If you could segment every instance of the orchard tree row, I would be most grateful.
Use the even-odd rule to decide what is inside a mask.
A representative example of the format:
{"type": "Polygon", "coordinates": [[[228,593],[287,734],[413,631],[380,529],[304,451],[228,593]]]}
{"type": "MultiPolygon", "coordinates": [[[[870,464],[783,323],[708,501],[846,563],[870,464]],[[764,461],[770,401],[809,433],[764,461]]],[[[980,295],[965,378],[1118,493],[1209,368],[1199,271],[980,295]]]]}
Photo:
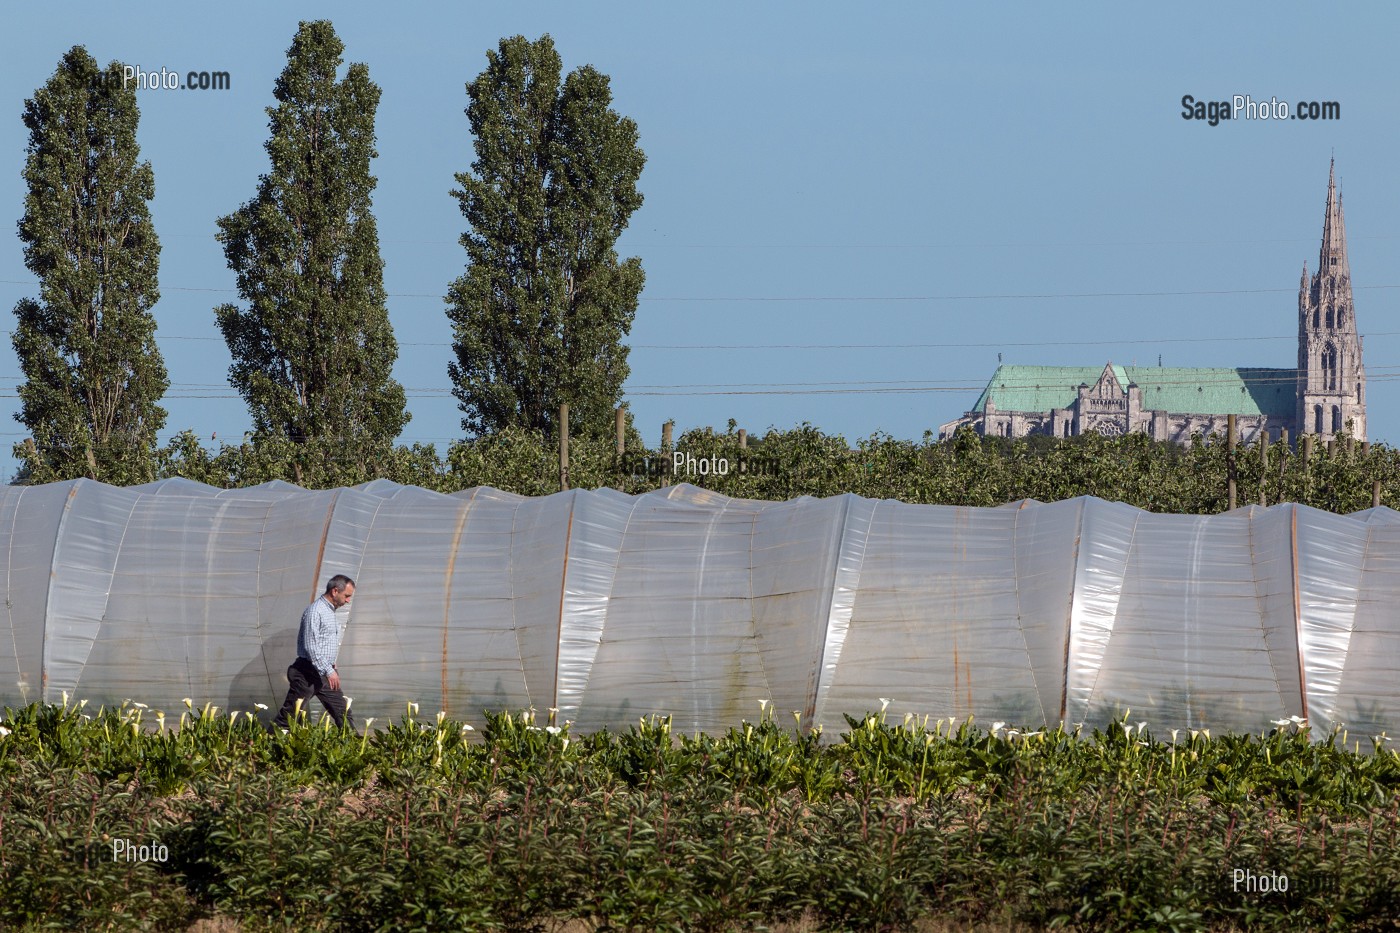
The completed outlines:
{"type": "MultiPolygon", "coordinates": [[[[567,401],[584,421],[603,423],[618,402],[628,373],[626,345],[644,278],[639,259],[619,260],[613,244],[643,200],[635,185],[645,161],[635,123],[612,110],[609,77],[586,65],[563,76],[561,59],[548,35],[533,42],[517,35],[487,53],[488,67],[466,87],[476,158],[453,192],[468,223],[466,271],[446,291],[455,357],[449,368],[466,433],[479,436],[513,428],[552,436],[559,404],[567,401]]],[[[254,429],[242,459],[289,465],[290,478],[313,482],[342,474],[305,473],[302,465],[334,454],[348,476],[421,455],[394,449],[408,419],[403,387],[390,376],[398,351],[388,314],[373,203],[376,111],[381,93],[363,63],[341,68],[344,47],[329,21],[302,22],[274,87],[266,149],[270,163],[252,198],[216,222],[241,300],[213,310],[233,359],[228,378],[248,406],[254,429]]],[[[100,66],[80,45],[64,55],[54,74],[25,104],[27,194],[19,230],[26,266],[39,280],[39,296],[18,302],[13,342],[23,374],[18,417],[31,435],[15,448],[24,483],[86,477],[120,485],[151,480],[189,455],[187,436],[161,451],[156,442],[168,416],[160,402],[170,383],[155,337],[160,243],[148,208],[156,187],[152,166],[140,158],[136,88],[123,80],[121,62],[100,66]]]]}
{"type": "MultiPolygon", "coordinates": [[[[686,431],[670,446],[646,447],[630,428],[620,457],[615,441],[584,432],[570,440],[566,480],[569,488],[613,488],[635,494],[685,482],[735,497],[779,501],[805,495],[822,497],[845,493],[915,503],[993,507],[1029,498],[1045,502],[1090,495],[1163,513],[1214,514],[1229,509],[1229,477],[1235,477],[1237,506],[1296,502],[1342,514],[1370,508],[1377,493],[1381,504],[1400,508],[1400,452],[1381,444],[1365,447],[1345,439],[1305,452],[1280,443],[1229,450],[1222,437],[1198,438],[1186,448],[1137,434],[1111,439],[1092,433],[1076,438],[985,439],[966,429],[950,440],[907,441],[877,434],[853,443],[809,425],[742,438],[732,421],[726,433],[707,428],[686,431]]],[[[456,443],[441,456],[430,446],[399,447],[371,465],[355,461],[337,446],[318,442],[226,445],[212,453],[187,433],[159,452],[157,471],[231,489],[281,478],[314,487],[352,485],[379,478],[446,492],[484,485],[536,497],[562,488],[558,443],[539,431],[511,428],[456,443]]]]}

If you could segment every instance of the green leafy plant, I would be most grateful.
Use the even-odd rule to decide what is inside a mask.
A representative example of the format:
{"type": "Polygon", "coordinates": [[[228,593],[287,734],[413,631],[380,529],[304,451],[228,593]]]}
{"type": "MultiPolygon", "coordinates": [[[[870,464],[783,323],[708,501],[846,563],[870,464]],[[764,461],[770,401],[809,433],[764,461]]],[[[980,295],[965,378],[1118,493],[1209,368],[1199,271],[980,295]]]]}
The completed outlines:
{"type": "Polygon", "coordinates": [[[780,728],[771,707],[720,735],[675,735],[666,717],[644,717],[625,732],[576,736],[554,711],[489,712],[480,731],[442,714],[423,718],[412,705],[399,720],[361,735],[323,722],[295,722],[286,734],[269,734],[251,717],[189,702],[179,718],[132,703],[92,713],[66,702],[4,710],[0,748],[0,927],[184,927],[199,918],[223,917],[246,928],[533,928],[574,922],[596,928],[733,929],[791,923],[827,928],[904,928],[935,921],[1107,930],[1379,929],[1400,915],[1400,760],[1381,735],[1363,748],[1346,731],[1315,737],[1304,721],[1281,721],[1259,735],[1176,732],[1160,739],[1127,712],[1092,731],[894,717],[886,708],[848,719],[848,732],[829,742],[814,730],[780,728]],[[1290,879],[1287,891],[1241,891],[1234,869],[1290,879]],[[113,842],[162,845],[163,860],[113,859],[113,842]]]}

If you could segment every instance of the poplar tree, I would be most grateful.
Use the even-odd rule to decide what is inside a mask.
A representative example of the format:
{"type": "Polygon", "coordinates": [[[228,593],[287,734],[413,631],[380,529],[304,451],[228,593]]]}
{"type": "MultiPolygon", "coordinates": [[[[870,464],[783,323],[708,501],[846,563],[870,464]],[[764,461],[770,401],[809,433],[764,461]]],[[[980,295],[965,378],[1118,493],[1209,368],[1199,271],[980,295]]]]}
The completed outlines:
{"type": "Polygon", "coordinates": [[[153,479],[156,436],[167,416],[158,403],[170,382],[155,340],[156,323],[150,310],[159,298],[157,278],[160,248],[147,203],[154,195],[154,175],[150,162],[141,162],[136,135],[139,119],[134,87],[124,87],[120,62],[101,69],[83,47],[75,46],[63,56],[53,76],[25,104],[22,120],[29,134],[23,176],[28,188],[18,229],[26,267],[39,278],[39,299],[23,298],[14,309],[17,321],[12,340],[25,380],[18,389],[22,410],[15,415],[32,436],[14,448],[28,482],[57,481],[84,476],[118,485],[153,479]]]}
{"type": "Polygon", "coordinates": [[[453,325],[455,359],[449,367],[465,430],[476,435],[515,426],[555,433],[559,403],[571,405],[571,424],[585,433],[609,433],[629,368],[623,340],[630,330],[645,277],[638,258],[620,261],[613,245],[643,198],[635,185],[645,162],[635,123],[612,110],[609,78],[589,65],[576,68],[561,82],[562,62],[550,36],[531,42],[520,36],[501,40],[496,51],[487,51],[488,67],[467,87],[469,119],[477,155],[470,172],[459,173],[454,194],[471,229],[460,238],[467,253],[467,271],[449,287],[447,314],[453,325]]]}
{"type": "Polygon", "coordinates": [[[286,441],[315,450],[331,464],[339,457],[361,466],[388,450],[408,419],[403,388],[390,375],[398,350],[389,320],[371,195],[376,183],[369,164],[376,155],[374,123],[380,92],[364,64],[350,64],[343,79],[336,79],[345,49],[329,21],[301,22],[273,91],[276,104],[268,108],[270,136],[265,145],[271,163],[252,200],[218,221],[221,242],[246,308],[227,303],[215,309],[216,318],[233,358],[229,380],[249,405],[256,441],[286,441]]]}

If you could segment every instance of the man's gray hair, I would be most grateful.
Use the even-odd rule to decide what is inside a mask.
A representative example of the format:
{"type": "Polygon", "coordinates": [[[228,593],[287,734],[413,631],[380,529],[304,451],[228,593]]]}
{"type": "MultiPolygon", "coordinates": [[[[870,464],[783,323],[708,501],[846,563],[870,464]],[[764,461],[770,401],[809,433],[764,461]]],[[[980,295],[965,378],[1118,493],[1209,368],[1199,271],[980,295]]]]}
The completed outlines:
{"type": "Polygon", "coordinates": [[[327,583],[325,593],[340,593],[344,591],[347,586],[355,586],[354,580],[348,576],[343,574],[338,574],[331,577],[327,583]]]}

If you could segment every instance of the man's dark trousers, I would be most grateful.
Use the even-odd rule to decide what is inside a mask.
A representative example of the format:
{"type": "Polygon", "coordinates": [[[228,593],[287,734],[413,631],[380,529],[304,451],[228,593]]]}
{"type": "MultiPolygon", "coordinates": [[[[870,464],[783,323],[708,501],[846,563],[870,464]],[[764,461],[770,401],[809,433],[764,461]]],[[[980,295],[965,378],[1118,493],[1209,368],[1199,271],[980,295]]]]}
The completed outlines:
{"type": "Polygon", "coordinates": [[[299,657],[287,670],[289,691],[281,709],[274,720],[274,727],[285,727],[295,711],[297,701],[301,699],[303,712],[309,714],[306,701],[314,695],[321,701],[337,726],[346,725],[353,729],[354,723],[347,707],[346,700],[341,690],[333,690],[308,659],[299,657]]]}

